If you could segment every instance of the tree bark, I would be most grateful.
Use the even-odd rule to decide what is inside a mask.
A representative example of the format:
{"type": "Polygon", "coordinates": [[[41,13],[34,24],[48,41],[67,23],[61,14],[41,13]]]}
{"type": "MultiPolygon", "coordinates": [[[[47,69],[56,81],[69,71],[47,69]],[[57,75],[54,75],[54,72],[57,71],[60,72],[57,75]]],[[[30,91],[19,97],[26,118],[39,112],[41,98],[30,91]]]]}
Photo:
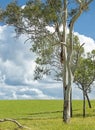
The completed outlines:
{"type": "Polygon", "coordinates": [[[72,89],[71,87],[70,98],[70,103],[71,111],[70,109],[71,114],[71,118],[73,116],[72,105],[72,89]]]}
{"type": "Polygon", "coordinates": [[[85,108],[86,110],[85,106],[86,108],[85,101],[85,91],[83,89],[83,117],[85,117],[85,108]]]}
{"type": "Polygon", "coordinates": [[[89,108],[92,108],[90,100],[88,95],[86,91],[85,97],[86,96],[88,102],[89,108]]]}
{"type": "MultiPolygon", "coordinates": [[[[70,33],[70,42],[67,46],[66,40],[67,36],[67,12],[68,12],[67,8],[67,4],[68,0],[63,0],[63,5],[64,3],[63,8],[63,40],[62,40],[63,42],[62,47],[61,45],[63,52],[64,59],[63,68],[63,83],[64,93],[63,91],[64,95],[64,104],[63,109],[64,107],[63,114],[63,119],[67,124],[70,120],[71,114],[70,98],[71,88],[73,81],[72,83],[73,79],[73,76],[71,70],[71,62],[72,62],[71,60],[73,48],[73,35],[72,31],[73,31],[74,24],[79,17],[85,9],[85,7],[93,0],[90,0],[85,4],[82,5],[82,2],[80,3],[79,10],[76,14],[76,15],[73,16],[70,22],[69,35],[70,33]]],[[[84,105],[83,109],[84,107],[85,108],[85,96],[84,94],[84,105]]],[[[85,113],[85,109],[84,110],[85,113]]]]}
{"type": "Polygon", "coordinates": [[[70,120],[71,115],[71,111],[70,107],[71,109],[70,104],[70,91],[66,86],[66,89],[64,89],[64,97],[65,95],[64,102],[64,109],[63,114],[64,120],[67,124],[70,120]]]}
{"type": "Polygon", "coordinates": [[[65,123],[68,123],[70,120],[70,115],[71,117],[70,112],[70,107],[71,109],[70,104],[70,97],[71,83],[71,77],[70,64],[69,63],[70,61],[68,57],[69,56],[67,47],[63,45],[66,45],[67,33],[67,0],[64,0],[63,3],[64,4],[63,7],[63,13],[64,11],[63,20],[63,39],[62,50],[64,50],[63,53],[64,58],[63,69],[63,86],[64,90],[63,88],[64,93],[63,91],[64,95],[64,99],[63,112],[63,119],[65,123]]]}

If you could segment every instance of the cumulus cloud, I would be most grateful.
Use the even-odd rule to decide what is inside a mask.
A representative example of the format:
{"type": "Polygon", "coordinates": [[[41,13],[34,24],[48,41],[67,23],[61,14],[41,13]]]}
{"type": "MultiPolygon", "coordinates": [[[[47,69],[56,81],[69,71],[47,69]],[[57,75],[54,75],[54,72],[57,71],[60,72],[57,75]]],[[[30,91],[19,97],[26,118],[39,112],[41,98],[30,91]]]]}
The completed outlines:
{"type": "Polygon", "coordinates": [[[87,37],[84,35],[82,35],[77,32],[73,33],[78,36],[80,41],[80,44],[86,43],[84,45],[85,53],[90,52],[94,49],[95,49],[95,42],[91,37],[87,37]]]}
{"type": "MultiPolygon", "coordinates": [[[[92,51],[94,48],[95,50],[95,41],[90,37],[88,37],[82,34],[77,33],[79,32],[74,32],[74,35],[77,35],[80,41],[80,44],[86,43],[84,45],[85,53],[92,51]]],[[[47,29],[52,33],[56,32],[55,31],[54,27],[47,26],[47,29]]],[[[63,26],[59,26],[61,27],[59,28],[62,33],[63,30],[63,26]]],[[[69,29],[67,27],[67,33],[69,33],[69,29]]]]}
{"type": "Polygon", "coordinates": [[[33,57],[34,58],[32,54],[29,50],[29,44],[25,45],[24,42],[26,38],[26,37],[22,35],[19,39],[16,39],[15,36],[14,28],[12,27],[11,27],[4,26],[0,27],[0,66],[2,73],[3,74],[4,74],[6,78],[5,81],[6,83],[11,85],[14,81],[14,85],[15,84],[19,83],[18,84],[22,83],[21,84],[25,82],[25,77],[27,80],[28,76],[27,75],[33,76],[31,75],[33,75],[33,71],[35,67],[35,65],[33,61],[33,57]]]}
{"type": "Polygon", "coordinates": [[[53,99],[55,98],[55,94],[51,95],[47,90],[51,89],[54,86],[58,87],[56,86],[58,85],[51,85],[49,81],[50,80],[49,78],[47,82],[44,81],[46,80],[41,81],[34,81],[33,78],[33,73],[36,65],[34,61],[35,59],[35,55],[31,52],[29,50],[31,45],[29,43],[25,44],[24,43],[27,38],[25,35],[20,36],[18,39],[14,36],[16,35],[13,27],[5,26],[0,26],[0,99],[53,99]],[[48,88],[48,86],[51,86],[51,88],[48,88]],[[46,87],[47,89],[44,88],[46,87]]]}
{"type": "MultiPolygon", "coordinates": [[[[40,81],[34,81],[33,78],[33,72],[35,68],[36,65],[34,61],[35,59],[35,55],[31,52],[29,50],[31,46],[29,43],[25,44],[24,43],[27,38],[25,35],[20,36],[18,39],[14,36],[16,35],[13,27],[5,26],[0,26],[0,99],[62,99],[63,97],[63,91],[62,84],[53,80],[49,77],[44,77],[44,79],[40,81]]],[[[88,51],[95,48],[95,41],[92,39],[80,34],[77,33],[75,34],[79,36],[81,43],[85,42],[85,46],[87,52],[88,51]]],[[[76,99],[74,98],[80,99],[81,97],[81,93],[77,88],[73,88],[73,98],[76,99]]],[[[53,31],[53,30],[54,29],[50,30],[53,31]]]]}

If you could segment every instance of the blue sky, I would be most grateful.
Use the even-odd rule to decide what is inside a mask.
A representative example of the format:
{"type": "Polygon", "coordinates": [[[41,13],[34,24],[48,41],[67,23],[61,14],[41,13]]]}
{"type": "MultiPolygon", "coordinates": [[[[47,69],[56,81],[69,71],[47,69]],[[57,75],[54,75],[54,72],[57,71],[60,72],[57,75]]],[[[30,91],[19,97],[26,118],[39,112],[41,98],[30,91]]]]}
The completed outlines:
{"type": "Polygon", "coordinates": [[[77,21],[75,25],[74,30],[89,37],[93,37],[91,38],[95,39],[95,1],[93,0],[93,1],[90,5],[90,7],[88,11],[83,13],[77,21]]]}
{"type": "MultiPolygon", "coordinates": [[[[7,4],[15,0],[0,0],[0,6],[4,8],[5,6],[6,8],[7,4]]],[[[22,5],[26,3],[28,1],[26,0],[18,0],[19,5],[22,5]]]]}
{"type": "MultiPolygon", "coordinates": [[[[74,30],[89,37],[93,37],[91,38],[95,39],[95,1],[93,0],[93,1],[90,5],[89,11],[86,12],[82,14],[80,18],[78,19],[75,25],[74,30]]],[[[0,0],[0,6],[2,7],[4,7],[9,3],[13,0],[0,0]]],[[[18,3],[21,5],[25,4],[28,0],[18,0],[18,3]]]]}
{"type": "MultiPolygon", "coordinates": [[[[40,81],[34,81],[33,78],[33,72],[35,68],[35,64],[34,59],[35,61],[35,55],[31,52],[29,50],[31,45],[27,43],[28,44],[24,44],[24,41],[28,38],[24,35],[20,36],[17,40],[15,37],[15,32],[13,27],[11,27],[3,25],[4,26],[0,26],[0,99],[60,99],[63,97],[62,94],[63,90],[62,88],[62,84],[58,82],[56,82],[49,77],[44,77],[44,79],[40,81]]],[[[84,47],[86,52],[90,51],[93,49],[95,49],[95,23],[95,0],[91,5],[89,11],[81,16],[76,23],[74,30],[75,34],[79,37],[81,43],[85,43],[84,47]]],[[[82,99],[81,91],[76,87],[74,87],[73,90],[73,98],[76,99],[82,99]]],[[[12,0],[0,0],[0,5],[4,7],[12,0]]],[[[89,96],[93,99],[95,99],[94,93],[95,91],[93,91],[89,96]]],[[[21,6],[22,5],[25,3],[25,0],[18,0],[21,6]]]]}

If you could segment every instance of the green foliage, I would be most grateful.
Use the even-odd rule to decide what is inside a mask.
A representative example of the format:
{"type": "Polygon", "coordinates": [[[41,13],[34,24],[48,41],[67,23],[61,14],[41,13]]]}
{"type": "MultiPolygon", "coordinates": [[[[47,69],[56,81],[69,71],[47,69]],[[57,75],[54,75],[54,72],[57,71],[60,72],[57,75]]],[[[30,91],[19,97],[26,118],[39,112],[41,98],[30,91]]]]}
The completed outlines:
{"type": "Polygon", "coordinates": [[[50,75],[50,69],[46,67],[40,66],[36,66],[34,73],[34,80],[42,79],[43,77],[43,75],[50,75]]]}
{"type": "MultiPolygon", "coordinates": [[[[64,32],[60,31],[60,26],[64,25],[63,24],[63,14],[64,16],[63,7],[63,1],[61,0],[48,0],[44,1],[36,0],[29,0],[26,4],[24,8],[21,8],[18,4],[17,6],[17,2],[11,2],[1,14],[3,22],[7,23],[7,24],[15,26],[17,34],[21,34],[23,33],[28,34],[29,38],[33,44],[31,50],[36,53],[38,57],[37,56],[36,63],[38,64],[38,68],[37,66],[35,72],[35,76],[37,75],[37,77],[42,77],[43,74],[51,74],[51,71],[49,70],[54,70],[54,75],[60,79],[59,77],[62,76],[62,70],[61,53],[63,53],[61,49],[62,44],[61,43],[63,39],[63,33],[64,32]],[[49,27],[52,26],[54,30],[54,33],[52,33],[46,28],[49,27]],[[38,76],[39,73],[40,76],[38,76]]],[[[73,57],[71,65],[74,68],[71,70],[75,71],[74,69],[76,65],[77,61],[77,57],[82,53],[83,49],[79,49],[80,47],[78,38],[75,35],[73,42],[73,47],[74,49],[72,59],[73,57]],[[77,54],[77,51],[80,50],[79,54],[77,54]]],[[[73,7],[75,7],[76,6],[72,6],[72,1],[70,5],[71,6],[69,10],[70,10],[70,14],[68,16],[70,15],[70,19],[71,18],[77,13],[78,9],[73,7]]],[[[69,42],[70,37],[68,35],[67,45],[68,43],[68,48],[70,48],[69,46],[70,44],[70,40],[69,42]]]]}
{"type": "Polygon", "coordinates": [[[45,8],[43,13],[44,17],[48,23],[53,24],[57,21],[59,20],[60,13],[61,9],[60,11],[61,7],[62,9],[61,0],[58,1],[54,0],[47,0],[46,5],[45,3],[45,8]]]}
{"type": "Polygon", "coordinates": [[[78,63],[78,65],[77,69],[75,73],[75,81],[81,85],[81,89],[85,89],[86,91],[86,88],[88,92],[89,91],[93,82],[95,79],[95,62],[93,58],[93,54],[95,51],[94,49],[92,52],[93,53],[88,53],[86,58],[81,57],[78,63]]]}
{"type": "MultiPolygon", "coordinates": [[[[36,76],[39,77],[38,80],[41,76],[41,79],[43,74],[47,75],[51,74],[55,77],[53,78],[57,80],[62,80],[62,63],[60,62],[61,46],[61,44],[59,48],[59,44],[57,44],[54,47],[53,42],[54,44],[56,43],[58,43],[57,38],[50,37],[51,40],[50,41],[48,40],[47,42],[46,38],[44,42],[39,42],[41,43],[34,44],[32,49],[38,56],[36,60],[37,65],[35,76],[36,78],[36,76]],[[48,72],[49,73],[44,73],[44,72],[48,72]],[[53,75],[52,73],[53,71],[53,75]],[[42,70],[44,71],[41,71],[42,70]]],[[[79,40],[77,36],[73,36],[73,49],[72,60],[71,65],[73,73],[74,73],[76,65],[77,65],[78,59],[83,53],[84,52],[84,48],[80,46],[80,44],[79,40]]],[[[69,41],[69,36],[68,34],[67,41],[67,46],[70,42],[69,41]]]]}
{"type": "Polygon", "coordinates": [[[6,11],[1,12],[4,13],[2,15],[4,16],[3,19],[5,23],[12,25],[12,24],[16,26],[18,23],[19,25],[21,14],[20,7],[18,6],[16,2],[14,2],[10,3],[6,8],[6,11]]]}
{"type": "MultiPolygon", "coordinates": [[[[28,34],[27,29],[30,30],[29,27],[36,26],[36,27],[39,26],[39,24],[43,27],[45,31],[44,32],[47,30],[45,29],[46,25],[49,25],[54,24],[58,21],[60,17],[59,15],[61,6],[62,6],[61,4],[61,0],[58,1],[54,0],[50,1],[52,0],[46,0],[48,1],[44,2],[37,0],[29,0],[26,4],[24,8],[21,8],[18,4],[17,6],[17,2],[12,2],[9,4],[8,5],[5,10],[4,9],[2,14],[1,12],[2,19],[3,17],[2,21],[10,25],[12,24],[18,29],[23,27],[23,30],[28,34]],[[25,26],[25,22],[23,22],[23,18],[26,22],[27,19],[27,27],[25,26]]],[[[40,29],[35,28],[37,29],[37,31],[41,29],[39,28],[40,29]]],[[[41,31],[40,32],[41,34],[41,31]]]]}
{"type": "Polygon", "coordinates": [[[31,1],[27,2],[25,7],[22,11],[23,13],[23,17],[26,18],[31,21],[32,20],[34,19],[32,18],[36,19],[41,18],[42,12],[41,5],[42,5],[39,1],[35,0],[36,1],[31,1]]]}

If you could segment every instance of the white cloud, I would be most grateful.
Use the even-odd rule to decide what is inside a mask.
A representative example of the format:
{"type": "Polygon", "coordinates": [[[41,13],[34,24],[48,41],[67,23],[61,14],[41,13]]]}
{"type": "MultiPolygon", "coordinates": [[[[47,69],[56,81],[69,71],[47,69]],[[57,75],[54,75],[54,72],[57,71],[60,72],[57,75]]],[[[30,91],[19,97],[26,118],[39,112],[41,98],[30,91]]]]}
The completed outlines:
{"type": "Polygon", "coordinates": [[[72,98],[74,99],[78,99],[76,100],[80,99],[83,99],[83,95],[82,90],[79,89],[77,85],[73,84],[72,91],[72,98]]]}
{"type": "Polygon", "coordinates": [[[47,26],[46,29],[50,31],[52,33],[56,32],[55,31],[54,27],[47,26]]]}
{"type": "Polygon", "coordinates": [[[5,81],[10,84],[12,82],[10,81],[17,82],[18,80],[18,83],[23,82],[24,84],[25,80],[25,75],[29,75],[30,73],[30,77],[33,73],[33,69],[34,71],[35,65],[33,60],[34,56],[33,58],[34,55],[29,51],[30,47],[30,44],[27,43],[27,44],[28,45],[24,44],[24,42],[26,38],[23,34],[19,39],[14,38],[15,34],[13,27],[3,26],[1,27],[0,28],[0,37],[1,35],[0,39],[1,43],[0,44],[0,69],[2,72],[2,74],[5,74],[6,78],[6,80],[5,81]]]}
{"type": "Polygon", "coordinates": [[[29,95],[23,94],[25,95],[22,95],[18,98],[23,99],[31,99],[33,98],[29,95]]]}
{"type": "Polygon", "coordinates": [[[15,91],[13,91],[12,96],[13,99],[17,99],[17,96],[15,91]]]}
{"type": "Polygon", "coordinates": [[[84,36],[86,35],[82,35],[77,32],[73,33],[78,36],[81,44],[85,43],[84,46],[86,54],[87,52],[91,52],[94,48],[95,50],[95,42],[92,38],[88,37],[84,36]]]}
{"type": "Polygon", "coordinates": [[[6,93],[0,92],[0,96],[4,96],[5,94],[6,93]]]}
{"type": "MultiPolygon", "coordinates": [[[[24,35],[20,36],[19,40],[15,38],[15,32],[13,27],[4,26],[0,26],[0,99],[60,99],[64,97],[62,95],[63,89],[61,84],[56,82],[49,77],[43,77],[45,78],[41,81],[34,81],[33,78],[33,72],[35,68],[35,64],[36,65],[34,61],[35,59],[35,55],[31,52],[29,51],[31,44],[27,43],[28,44],[24,44],[24,41],[28,38],[24,35]]],[[[85,45],[86,51],[88,51],[95,48],[95,41],[92,39],[80,34],[76,33],[76,35],[78,35],[82,44],[83,42],[87,43],[85,45]]],[[[74,88],[73,91],[73,98],[81,99],[81,94],[78,89],[74,88]]],[[[91,95],[91,97],[95,98],[95,96],[91,95]]],[[[53,27],[51,31],[53,32],[53,27]]]]}
{"type": "MultiPolygon", "coordinates": [[[[94,48],[95,50],[95,41],[90,37],[88,37],[82,34],[77,33],[79,32],[74,32],[74,34],[78,36],[80,41],[80,44],[86,43],[84,45],[85,51],[86,53],[92,51],[94,48]]],[[[56,32],[55,31],[54,27],[47,26],[47,29],[52,33],[56,32]]],[[[63,31],[63,26],[60,26],[60,31],[63,31]]],[[[69,29],[67,27],[67,33],[69,33],[69,29]]]]}

